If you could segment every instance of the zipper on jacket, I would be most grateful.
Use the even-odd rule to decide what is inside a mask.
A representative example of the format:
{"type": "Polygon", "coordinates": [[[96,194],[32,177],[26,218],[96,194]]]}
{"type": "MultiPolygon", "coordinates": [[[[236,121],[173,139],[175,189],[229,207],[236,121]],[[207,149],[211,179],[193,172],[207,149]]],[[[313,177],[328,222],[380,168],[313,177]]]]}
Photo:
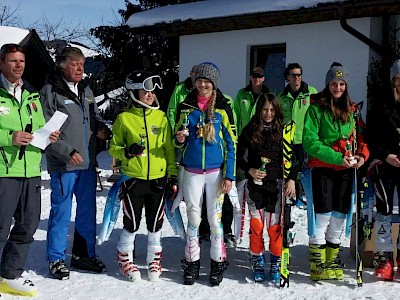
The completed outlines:
{"type": "Polygon", "coordinates": [[[149,141],[147,128],[146,115],[146,110],[143,106],[143,114],[144,124],[146,135],[147,146],[146,149],[147,155],[148,167],[147,176],[147,180],[149,180],[150,174],[150,158],[149,141]]]}
{"type": "Polygon", "coordinates": [[[1,154],[2,156],[6,166],[6,174],[8,174],[9,167],[9,163],[7,158],[3,147],[0,148],[1,154]]]}
{"type": "Polygon", "coordinates": [[[83,119],[84,133],[84,141],[86,158],[87,164],[87,168],[91,167],[90,166],[90,163],[89,146],[87,143],[87,125],[89,117],[89,114],[87,118],[85,115],[86,112],[85,107],[85,97],[84,92],[81,92],[79,97],[78,95],[78,102],[79,102],[81,106],[82,115],[83,119]]]}

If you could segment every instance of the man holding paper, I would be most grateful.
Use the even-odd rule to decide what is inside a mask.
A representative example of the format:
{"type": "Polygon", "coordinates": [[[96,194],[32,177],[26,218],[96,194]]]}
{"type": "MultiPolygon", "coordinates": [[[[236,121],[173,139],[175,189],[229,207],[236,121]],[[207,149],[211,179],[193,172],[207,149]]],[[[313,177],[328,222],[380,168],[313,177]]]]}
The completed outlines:
{"type": "MultiPolygon", "coordinates": [[[[33,241],[33,236],[39,224],[41,208],[41,161],[42,155],[40,149],[30,144],[33,140],[32,133],[43,126],[45,122],[40,101],[40,96],[22,77],[25,66],[25,58],[24,49],[16,44],[4,44],[0,50],[0,177],[0,252],[3,248],[0,267],[0,293],[9,293],[27,296],[34,296],[37,292],[33,282],[21,276],[23,272],[30,245],[33,241]],[[13,218],[15,222],[10,232],[13,218]]],[[[52,142],[56,141],[60,132],[58,131],[47,134],[47,139],[52,142]]]]}
{"type": "Polygon", "coordinates": [[[50,119],[57,110],[69,116],[61,128],[60,140],[46,148],[47,167],[51,177],[50,183],[51,191],[51,209],[49,219],[47,237],[47,256],[49,263],[49,271],[54,278],[62,280],[68,279],[70,273],[66,263],[67,235],[71,217],[72,201],[73,195],[75,195],[77,204],[75,222],[75,230],[72,251],[71,268],[99,273],[105,272],[105,266],[95,253],[96,226],[96,185],[97,181],[96,172],[96,138],[107,139],[112,132],[104,125],[99,115],[92,91],[82,81],[84,70],[84,57],[80,49],[73,47],[66,47],[57,58],[56,66],[57,72],[41,90],[41,101],[46,120],[50,119]]]}

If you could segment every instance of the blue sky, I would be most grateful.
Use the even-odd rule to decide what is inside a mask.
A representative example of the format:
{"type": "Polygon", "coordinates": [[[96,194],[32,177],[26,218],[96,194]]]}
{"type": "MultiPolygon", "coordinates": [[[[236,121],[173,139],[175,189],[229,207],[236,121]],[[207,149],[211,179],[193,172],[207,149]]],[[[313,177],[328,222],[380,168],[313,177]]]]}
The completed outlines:
{"type": "MultiPolygon", "coordinates": [[[[19,5],[16,15],[21,16],[24,27],[34,24],[35,21],[43,19],[44,14],[50,22],[56,22],[62,19],[67,24],[72,24],[72,25],[81,23],[90,28],[102,25],[112,25],[116,24],[116,20],[120,21],[120,18],[116,19],[118,15],[118,9],[125,8],[124,0],[0,0],[0,6],[8,6],[13,10],[19,5]]],[[[136,2],[132,0],[131,3],[136,2]]]]}

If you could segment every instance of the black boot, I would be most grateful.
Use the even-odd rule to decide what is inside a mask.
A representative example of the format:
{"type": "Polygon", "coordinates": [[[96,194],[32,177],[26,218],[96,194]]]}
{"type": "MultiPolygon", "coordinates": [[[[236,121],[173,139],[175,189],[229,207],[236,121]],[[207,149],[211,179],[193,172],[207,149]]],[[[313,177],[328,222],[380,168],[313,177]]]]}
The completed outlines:
{"type": "Polygon", "coordinates": [[[221,282],[223,278],[223,272],[226,270],[229,263],[225,261],[221,262],[217,262],[211,259],[211,263],[210,280],[210,285],[213,286],[218,286],[221,282]]]}
{"type": "Polygon", "coordinates": [[[193,262],[189,262],[185,259],[184,259],[182,260],[181,261],[181,266],[184,272],[183,278],[184,280],[184,284],[187,285],[193,285],[195,281],[195,280],[199,278],[200,260],[195,261],[193,262]]]}

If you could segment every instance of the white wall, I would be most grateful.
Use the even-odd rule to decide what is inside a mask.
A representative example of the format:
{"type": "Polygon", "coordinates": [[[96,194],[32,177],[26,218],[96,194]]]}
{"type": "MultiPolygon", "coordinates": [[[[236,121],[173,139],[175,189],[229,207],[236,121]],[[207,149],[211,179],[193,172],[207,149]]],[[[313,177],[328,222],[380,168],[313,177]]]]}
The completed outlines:
{"type": "MultiPolygon", "coordinates": [[[[369,47],[342,29],[338,21],[323,22],[256,29],[181,36],[180,41],[180,80],[185,79],[193,65],[205,61],[211,61],[217,65],[221,71],[220,90],[234,98],[238,90],[248,84],[249,60],[249,48],[253,45],[273,44],[286,43],[286,64],[290,62],[298,62],[303,68],[303,80],[320,90],[324,89],[325,81],[325,75],[333,61],[341,62],[349,71],[350,75],[349,91],[353,101],[358,102],[366,99],[367,86],[366,81],[369,63],[369,47]]],[[[368,37],[370,34],[370,18],[348,20],[348,24],[368,37]]]]}

